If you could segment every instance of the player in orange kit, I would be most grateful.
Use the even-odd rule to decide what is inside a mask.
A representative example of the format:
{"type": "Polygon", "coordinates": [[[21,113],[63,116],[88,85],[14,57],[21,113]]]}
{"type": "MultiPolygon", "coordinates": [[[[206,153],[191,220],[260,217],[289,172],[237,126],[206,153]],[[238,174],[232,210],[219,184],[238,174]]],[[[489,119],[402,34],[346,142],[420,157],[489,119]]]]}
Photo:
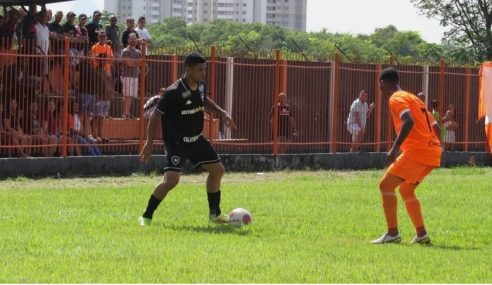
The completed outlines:
{"type": "Polygon", "coordinates": [[[415,189],[432,170],[440,166],[442,148],[439,139],[439,126],[421,100],[413,94],[402,90],[399,86],[399,74],[394,68],[387,68],[380,74],[380,88],[383,96],[389,97],[389,105],[397,137],[391,149],[387,155],[387,160],[391,164],[380,182],[379,186],[382,196],[382,202],[388,229],[384,235],[371,242],[375,244],[396,243],[401,241],[397,220],[397,200],[395,189],[399,186],[400,193],[405,203],[407,211],[416,229],[417,234],[411,243],[430,244],[431,240],[425,229],[419,200],[415,195],[415,189]]]}

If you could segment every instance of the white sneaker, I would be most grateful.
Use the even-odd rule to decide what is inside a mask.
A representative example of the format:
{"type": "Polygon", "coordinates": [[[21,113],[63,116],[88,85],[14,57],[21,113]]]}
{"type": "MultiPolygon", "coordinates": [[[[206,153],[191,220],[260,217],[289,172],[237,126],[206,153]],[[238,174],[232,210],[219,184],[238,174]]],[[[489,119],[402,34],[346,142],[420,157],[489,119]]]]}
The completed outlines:
{"type": "Polygon", "coordinates": [[[396,236],[392,236],[387,233],[384,234],[384,235],[379,238],[370,242],[373,244],[377,244],[392,243],[399,243],[401,242],[401,238],[399,232],[396,236]]]}
{"type": "Polygon", "coordinates": [[[429,238],[428,234],[426,234],[422,237],[415,236],[411,243],[414,244],[429,245],[433,244],[431,242],[430,236],[429,238]]]}

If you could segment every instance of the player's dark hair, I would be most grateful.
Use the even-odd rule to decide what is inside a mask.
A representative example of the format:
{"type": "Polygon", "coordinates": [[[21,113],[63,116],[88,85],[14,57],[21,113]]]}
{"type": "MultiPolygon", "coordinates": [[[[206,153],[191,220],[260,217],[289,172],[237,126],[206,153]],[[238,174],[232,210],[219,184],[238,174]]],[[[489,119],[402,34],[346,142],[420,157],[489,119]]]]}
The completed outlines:
{"type": "Polygon", "coordinates": [[[206,63],[206,59],[201,55],[197,53],[194,52],[189,54],[185,57],[184,62],[185,66],[189,67],[193,67],[197,65],[197,64],[201,64],[206,63]]]}
{"type": "Polygon", "coordinates": [[[383,70],[379,78],[380,81],[383,81],[391,83],[398,84],[399,82],[399,74],[397,70],[393,68],[387,68],[383,70]]]}

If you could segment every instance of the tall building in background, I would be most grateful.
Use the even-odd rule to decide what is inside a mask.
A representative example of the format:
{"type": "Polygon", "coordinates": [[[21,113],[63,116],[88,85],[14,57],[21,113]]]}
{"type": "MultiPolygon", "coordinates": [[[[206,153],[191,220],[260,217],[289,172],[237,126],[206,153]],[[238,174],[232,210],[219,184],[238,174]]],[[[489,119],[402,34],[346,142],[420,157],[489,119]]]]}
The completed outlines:
{"type": "Polygon", "coordinates": [[[205,22],[209,22],[218,19],[249,23],[256,22],[260,23],[277,25],[292,30],[306,31],[306,26],[307,0],[105,0],[105,9],[111,13],[115,13],[123,19],[130,16],[137,18],[144,15],[149,23],[156,23],[170,17],[180,17],[188,23],[205,22]]]}

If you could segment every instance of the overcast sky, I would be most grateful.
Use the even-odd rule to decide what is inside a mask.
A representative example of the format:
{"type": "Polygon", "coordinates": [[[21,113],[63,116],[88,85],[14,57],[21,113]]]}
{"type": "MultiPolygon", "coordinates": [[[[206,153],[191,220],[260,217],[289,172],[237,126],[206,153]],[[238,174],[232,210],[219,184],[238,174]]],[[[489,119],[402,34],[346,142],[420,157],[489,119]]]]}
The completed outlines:
{"type": "MultiPolygon", "coordinates": [[[[439,26],[439,23],[435,20],[430,20],[425,17],[418,14],[419,11],[411,4],[410,0],[307,0],[308,5],[307,16],[307,30],[316,32],[325,27],[329,32],[334,32],[358,34],[369,34],[373,32],[375,28],[382,27],[392,24],[396,26],[399,30],[410,30],[419,32],[426,41],[439,43],[445,29],[439,26]]],[[[78,0],[69,2],[47,5],[51,10],[61,10],[65,12],[72,10],[78,14],[83,12],[90,15],[94,9],[104,9],[104,0],[78,0]]]]}

